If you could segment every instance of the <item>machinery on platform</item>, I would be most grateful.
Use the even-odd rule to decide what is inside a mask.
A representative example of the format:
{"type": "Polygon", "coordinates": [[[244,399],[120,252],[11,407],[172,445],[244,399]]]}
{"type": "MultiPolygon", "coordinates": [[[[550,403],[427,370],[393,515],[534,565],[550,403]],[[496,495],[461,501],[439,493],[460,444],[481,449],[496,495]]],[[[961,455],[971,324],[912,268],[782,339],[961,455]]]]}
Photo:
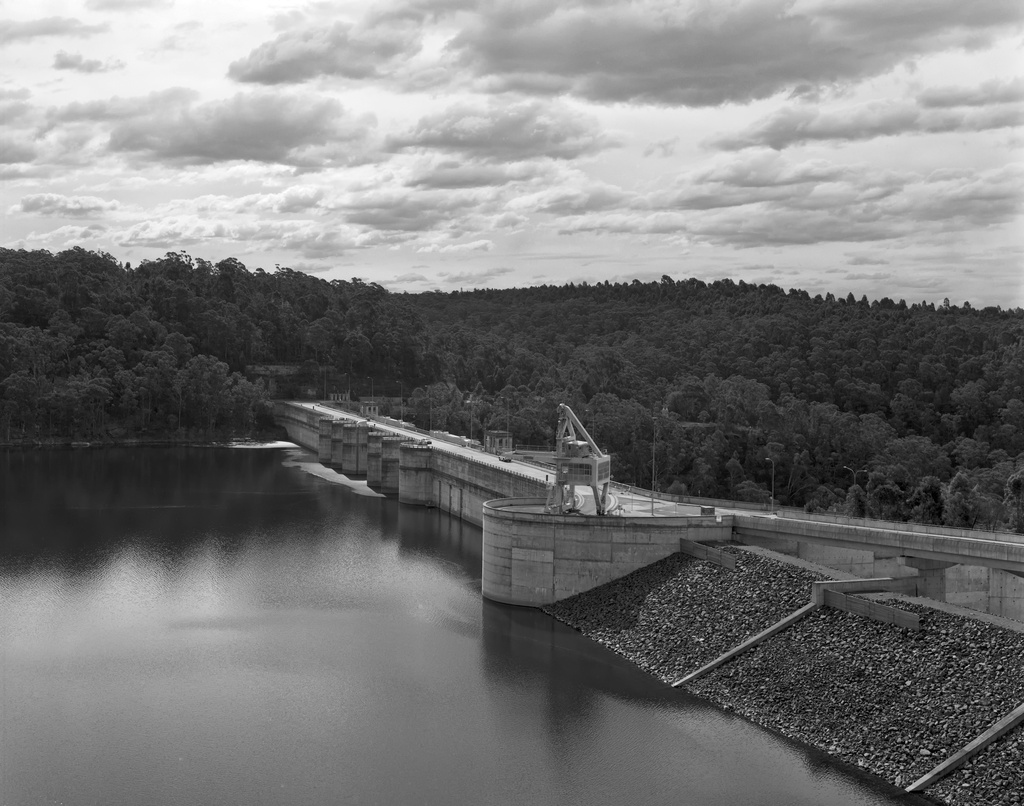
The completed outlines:
{"type": "Polygon", "coordinates": [[[608,491],[611,479],[610,468],[610,457],[604,454],[568,405],[560,404],[558,408],[559,416],[555,450],[552,457],[555,468],[555,479],[549,491],[545,512],[559,514],[576,511],[575,486],[580,485],[589,486],[593,492],[597,515],[605,515],[608,507],[608,491]]]}

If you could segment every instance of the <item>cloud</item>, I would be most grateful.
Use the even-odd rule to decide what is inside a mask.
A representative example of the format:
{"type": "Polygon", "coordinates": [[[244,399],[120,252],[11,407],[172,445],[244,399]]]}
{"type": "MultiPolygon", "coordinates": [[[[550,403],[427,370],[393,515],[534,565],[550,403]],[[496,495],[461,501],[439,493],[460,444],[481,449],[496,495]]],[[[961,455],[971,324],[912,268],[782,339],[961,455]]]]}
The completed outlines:
{"type": "Polygon", "coordinates": [[[437,189],[454,189],[505,185],[511,183],[531,180],[545,175],[546,169],[538,164],[516,163],[505,165],[483,164],[468,164],[452,161],[444,161],[415,176],[406,182],[407,186],[437,189]]]}
{"type": "Polygon", "coordinates": [[[680,175],[673,189],[632,198],[623,208],[563,214],[557,223],[559,233],[614,233],[647,237],[657,235],[689,241],[744,248],[841,242],[865,243],[905,238],[920,240],[947,238],[950,234],[1009,225],[1020,215],[1024,167],[1017,165],[982,172],[945,170],[924,174],[879,170],[863,165],[835,165],[820,160],[794,161],[772,152],[741,152],[680,175]]]}
{"type": "Polygon", "coordinates": [[[493,241],[485,239],[481,239],[470,242],[457,244],[440,245],[433,243],[419,248],[415,251],[423,253],[439,253],[443,254],[476,251],[492,251],[494,247],[493,241]]]}
{"type": "Polygon", "coordinates": [[[599,152],[616,144],[614,140],[600,130],[595,120],[561,106],[532,101],[511,103],[493,100],[486,106],[464,103],[454,105],[439,113],[425,117],[409,133],[387,137],[385,148],[396,152],[411,148],[428,149],[459,154],[486,162],[512,162],[542,157],[554,159],[571,159],[599,152]]]}
{"type": "Polygon", "coordinates": [[[429,192],[418,194],[410,194],[406,191],[383,190],[373,194],[360,195],[339,206],[349,223],[382,231],[414,233],[429,231],[450,222],[467,211],[478,207],[480,200],[477,195],[454,192],[442,194],[429,192]]]}
{"type": "Polygon", "coordinates": [[[123,98],[118,96],[106,99],[82,102],[75,102],[59,107],[50,108],[45,115],[50,125],[65,122],[106,122],[173,114],[189,105],[199,98],[199,92],[193,89],[181,87],[173,87],[164,90],[156,91],[144,96],[123,98]]]}
{"type": "Polygon", "coordinates": [[[843,279],[847,281],[861,281],[865,280],[870,281],[885,281],[891,279],[892,275],[890,273],[882,272],[877,272],[875,273],[849,273],[845,274],[843,279]]]}
{"type": "Polygon", "coordinates": [[[105,72],[124,68],[124,63],[120,61],[109,61],[105,63],[95,59],[86,59],[80,54],[76,54],[60,51],[55,55],[53,65],[54,69],[63,70],[72,70],[84,73],[90,73],[105,72]]]}
{"type": "Polygon", "coordinates": [[[173,7],[173,0],[87,0],[86,7],[92,10],[105,11],[138,11],[173,7]]]}
{"type": "Polygon", "coordinates": [[[166,216],[137,222],[109,236],[112,241],[121,247],[142,247],[177,248],[174,244],[189,245],[206,242],[222,241],[237,244],[262,253],[272,250],[281,250],[295,252],[312,259],[338,256],[361,246],[356,234],[347,228],[306,221],[256,221],[240,223],[193,214],[174,216],[166,216]]]}
{"type": "Polygon", "coordinates": [[[20,142],[4,137],[0,137],[0,165],[4,165],[30,162],[34,160],[38,153],[36,148],[28,143],[20,142]]]}
{"type": "Polygon", "coordinates": [[[430,281],[427,277],[420,273],[408,272],[397,276],[387,283],[388,285],[399,284],[428,283],[430,281]]]}
{"type": "Polygon", "coordinates": [[[556,186],[532,195],[518,198],[510,205],[515,209],[531,208],[538,211],[554,215],[574,215],[592,211],[612,209],[625,206],[631,206],[637,195],[625,191],[616,186],[603,183],[589,182],[583,187],[575,188],[556,186]]]}
{"type": "Polygon", "coordinates": [[[1005,81],[996,79],[988,81],[974,87],[938,87],[927,89],[919,94],[918,103],[924,108],[941,107],[978,106],[989,106],[995,104],[1024,102],[1024,78],[1018,77],[1005,81]]]}
{"type": "Polygon", "coordinates": [[[273,40],[262,44],[245,57],[230,64],[227,75],[237,81],[267,84],[298,83],[323,75],[359,80],[377,78],[390,63],[411,58],[420,49],[418,32],[406,26],[354,30],[352,24],[336,22],[328,27],[317,25],[286,31],[273,40]]]}
{"type": "Polygon", "coordinates": [[[513,272],[513,268],[503,267],[496,267],[475,271],[455,273],[439,273],[439,277],[443,278],[447,285],[471,285],[475,287],[486,287],[490,282],[513,272]]]}
{"type": "Polygon", "coordinates": [[[707,144],[721,149],[736,150],[750,147],[765,146],[778,150],[801,143],[830,140],[852,141],[914,133],[976,132],[1014,126],[1024,123],[1024,106],[1003,104],[975,109],[923,108],[913,101],[874,101],[856,107],[827,111],[814,107],[799,106],[783,108],[738,134],[713,138],[707,144]]]}
{"type": "Polygon", "coordinates": [[[891,262],[884,259],[871,257],[862,255],[858,255],[850,258],[847,262],[848,264],[857,266],[862,265],[887,265],[891,262]]]}
{"type": "Polygon", "coordinates": [[[59,36],[85,37],[108,30],[108,25],[86,25],[77,19],[62,17],[49,17],[26,21],[0,20],[0,44],[29,40],[41,37],[59,36]]]}
{"type": "Polygon", "coordinates": [[[846,0],[841,2],[776,0],[684,4],[667,0],[643,0],[631,3],[577,0],[557,4],[544,1],[498,0],[471,17],[449,44],[449,54],[491,89],[549,95],[570,94],[599,102],[636,102],[668,105],[711,106],[763,99],[787,90],[809,94],[816,87],[855,82],[883,73],[918,56],[961,48],[980,49],[1022,22],[1018,0],[981,0],[967,5],[960,0],[846,0]]]}
{"type": "Polygon", "coordinates": [[[314,168],[332,164],[346,164],[354,161],[352,146],[363,140],[372,122],[366,118],[354,119],[347,115],[337,100],[320,96],[260,92],[255,94],[237,94],[232,98],[199,104],[153,105],[140,116],[118,122],[110,133],[109,149],[114,152],[127,152],[174,164],[206,164],[225,161],[246,160],[314,168]]]}
{"type": "Polygon", "coordinates": [[[45,232],[40,233],[34,231],[27,236],[26,241],[50,243],[76,244],[89,240],[94,240],[105,235],[107,228],[98,224],[92,224],[84,226],[67,225],[45,232]]]}
{"type": "Polygon", "coordinates": [[[8,212],[16,212],[61,217],[79,217],[96,215],[118,209],[118,202],[105,200],[94,196],[66,196],[54,193],[40,193],[23,197],[18,204],[12,207],[8,212]]]}

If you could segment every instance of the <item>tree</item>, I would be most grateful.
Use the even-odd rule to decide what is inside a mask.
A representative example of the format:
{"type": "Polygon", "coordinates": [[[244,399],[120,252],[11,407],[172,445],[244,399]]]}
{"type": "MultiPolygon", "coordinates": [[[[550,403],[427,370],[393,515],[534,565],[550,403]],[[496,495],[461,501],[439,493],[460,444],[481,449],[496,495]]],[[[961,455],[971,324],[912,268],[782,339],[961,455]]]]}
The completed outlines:
{"type": "Polygon", "coordinates": [[[1005,490],[1004,504],[1008,511],[1010,529],[1019,534],[1024,534],[1024,467],[1011,475],[1007,480],[1005,490]]]}
{"type": "Polygon", "coordinates": [[[967,528],[973,528],[979,517],[980,509],[976,489],[964,471],[958,471],[944,491],[943,500],[943,525],[967,528]]]}

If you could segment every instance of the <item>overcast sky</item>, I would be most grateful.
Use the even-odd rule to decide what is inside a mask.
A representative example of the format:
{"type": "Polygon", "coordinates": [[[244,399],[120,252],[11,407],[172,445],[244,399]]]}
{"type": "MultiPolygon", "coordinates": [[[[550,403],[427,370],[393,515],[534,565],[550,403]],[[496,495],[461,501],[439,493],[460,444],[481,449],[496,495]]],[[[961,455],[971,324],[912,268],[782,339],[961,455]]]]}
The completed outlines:
{"type": "Polygon", "coordinates": [[[357,276],[399,291],[551,283],[728,277],[817,293],[1024,307],[1022,8],[1020,0],[812,0],[780,1],[380,0],[373,2],[256,2],[252,0],[0,0],[0,197],[4,246],[58,250],[78,244],[134,263],[180,249],[212,261],[235,256],[251,269],[288,266],[333,279],[357,276]]]}

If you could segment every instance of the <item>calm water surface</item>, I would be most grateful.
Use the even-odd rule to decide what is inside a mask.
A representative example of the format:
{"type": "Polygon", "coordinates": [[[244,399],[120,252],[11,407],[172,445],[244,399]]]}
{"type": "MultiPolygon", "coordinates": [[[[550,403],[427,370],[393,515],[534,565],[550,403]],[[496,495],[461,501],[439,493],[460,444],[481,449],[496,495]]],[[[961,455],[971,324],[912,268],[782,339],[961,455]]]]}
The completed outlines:
{"type": "Polygon", "coordinates": [[[118,806],[217,804],[670,804],[685,806],[918,803],[671,688],[539,612],[490,604],[479,595],[480,530],[437,513],[367,494],[366,485],[311,475],[300,451],[277,449],[133,449],[0,453],[0,803],[118,806]]]}

